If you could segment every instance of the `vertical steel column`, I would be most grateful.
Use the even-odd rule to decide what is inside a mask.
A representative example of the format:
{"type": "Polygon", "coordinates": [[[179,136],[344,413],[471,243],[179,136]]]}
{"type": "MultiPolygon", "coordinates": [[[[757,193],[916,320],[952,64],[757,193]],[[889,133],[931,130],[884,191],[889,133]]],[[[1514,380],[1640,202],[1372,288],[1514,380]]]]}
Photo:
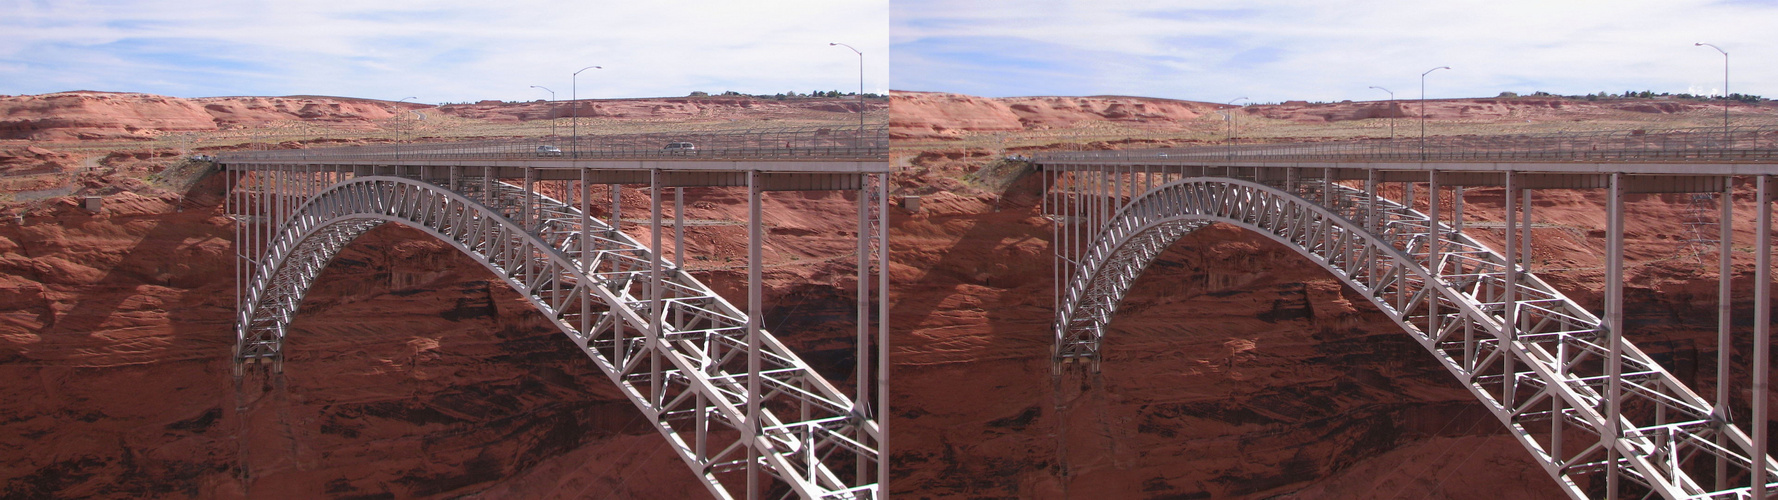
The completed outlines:
{"type": "Polygon", "coordinates": [[[1757,178],[1757,206],[1755,296],[1755,331],[1753,353],[1751,437],[1753,443],[1752,499],[1761,500],[1766,498],[1767,485],[1770,481],[1767,465],[1768,437],[1769,433],[1768,408],[1771,307],[1770,303],[1771,261],[1771,206],[1772,198],[1769,177],[1762,175],[1757,178]]]}
{"type": "MultiPolygon", "coordinates": [[[[613,334],[613,359],[615,365],[624,366],[628,363],[628,350],[625,344],[624,335],[624,322],[617,315],[614,309],[611,325],[613,334]]],[[[610,227],[610,237],[615,240],[620,239],[619,235],[622,234],[621,219],[621,193],[622,185],[614,182],[608,185],[608,192],[611,199],[612,209],[610,227]]],[[[613,293],[621,295],[624,290],[613,290],[613,293]]],[[[626,288],[629,283],[626,277],[624,283],[626,288]]],[[[757,459],[756,452],[753,458],[757,459]]],[[[749,424],[753,422],[750,417],[749,424]]],[[[756,464],[749,467],[757,467],[756,464]]],[[[752,182],[750,177],[750,187],[752,182]]]]}
{"type": "Polygon", "coordinates": [[[1463,226],[1464,197],[1465,193],[1465,186],[1457,185],[1452,187],[1454,192],[1453,199],[1453,216],[1452,233],[1461,233],[1463,226]]]}
{"type": "MultiPolygon", "coordinates": [[[[1333,183],[1334,169],[1330,167],[1323,169],[1322,184],[1322,203],[1324,207],[1333,210],[1337,210],[1333,203],[1333,183]]],[[[1257,177],[1257,170],[1254,175],[1257,177]]]]}
{"type": "MultiPolygon", "coordinates": [[[[1366,169],[1365,189],[1367,204],[1365,229],[1375,235],[1380,232],[1379,225],[1377,218],[1378,189],[1378,173],[1376,169],[1366,169]]],[[[1375,279],[1374,272],[1374,263],[1376,259],[1372,258],[1372,278],[1375,279]]]]}
{"type": "MultiPolygon", "coordinates": [[[[1333,168],[1324,168],[1322,172],[1321,185],[1321,205],[1331,211],[1338,213],[1338,208],[1334,204],[1332,196],[1333,186],[1332,182],[1333,168]]],[[[1335,252],[1334,245],[1333,229],[1335,225],[1331,219],[1323,218],[1322,229],[1322,245],[1325,261],[1331,266],[1335,252]]],[[[1254,173],[1254,178],[1258,178],[1257,168],[1254,173]]]]}
{"type": "MultiPolygon", "coordinates": [[[[856,298],[855,378],[856,386],[853,413],[859,416],[869,416],[867,405],[870,384],[872,380],[870,365],[870,290],[869,283],[870,275],[869,260],[871,231],[869,213],[870,207],[870,186],[871,176],[861,174],[859,188],[857,192],[858,225],[855,237],[857,274],[856,298]]],[[[867,476],[866,461],[860,454],[855,463],[855,473],[861,482],[867,476]]],[[[859,436],[860,442],[864,442],[862,430],[859,436]]]]}
{"type": "Polygon", "coordinates": [[[888,499],[891,457],[890,452],[890,379],[891,375],[890,352],[890,313],[889,272],[891,253],[888,229],[891,221],[888,209],[888,190],[890,173],[878,174],[878,252],[877,256],[878,272],[878,355],[877,422],[879,427],[878,456],[878,489],[876,498],[888,499]]]}
{"type": "MultiPolygon", "coordinates": [[[[747,364],[746,423],[742,437],[747,441],[746,499],[757,500],[761,492],[759,451],[758,442],[762,427],[760,421],[760,387],[761,355],[760,332],[762,321],[762,269],[763,251],[760,172],[751,170],[748,174],[748,273],[747,364]]],[[[614,201],[618,192],[613,184],[614,201]]]]}
{"type": "MultiPolygon", "coordinates": [[[[857,259],[856,318],[856,398],[853,410],[860,415],[868,415],[866,408],[871,380],[870,361],[870,241],[872,237],[870,223],[871,195],[870,176],[860,176],[860,185],[858,191],[858,226],[856,238],[857,259]]],[[[860,478],[864,472],[860,469],[860,478]]]]}
{"type": "Polygon", "coordinates": [[[536,178],[535,171],[532,167],[525,167],[523,184],[524,196],[521,209],[521,225],[527,233],[535,233],[537,230],[537,226],[534,222],[534,217],[533,207],[535,204],[534,200],[536,196],[534,183],[536,178]]]}
{"type": "Polygon", "coordinates": [[[1055,210],[1052,201],[1055,195],[1051,191],[1054,181],[1060,181],[1055,177],[1055,173],[1046,166],[1040,172],[1040,177],[1042,184],[1042,206],[1041,213],[1050,218],[1051,222],[1052,236],[1049,245],[1052,251],[1052,328],[1059,324],[1061,315],[1061,278],[1060,239],[1061,235],[1060,226],[1060,210],[1055,210]]]}
{"type": "MultiPolygon", "coordinates": [[[[1509,342],[1516,342],[1519,332],[1517,317],[1518,309],[1517,284],[1519,280],[1517,262],[1516,228],[1518,221],[1514,196],[1518,191],[1515,172],[1509,171],[1505,173],[1503,210],[1505,217],[1503,288],[1502,300],[1504,304],[1502,323],[1506,333],[1505,338],[1499,340],[1498,349],[1505,350],[1509,342]]],[[[1501,400],[1508,408],[1514,404],[1516,390],[1516,358],[1510,355],[1502,356],[1504,365],[1501,400]]],[[[1485,368],[1478,364],[1474,366],[1478,371],[1485,368]]]]}
{"type": "MultiPolygon", "coordinates": [[[[1377,219],[1378,186],[1376,169],[1367,169],[1364,187],[1367,205],[1365,214],[1364,229],[1370,234],[1375,235],[1379,233],[1379,223],[1377,219]]],[[[1377,263],[1382,255],[1374,254],[1366,259],[1366,276],[1369,295],[1376,296],[1376,288],[1381,285],[1381,281],[1377,275],[1377,263]]]]}
{"type": "Polygon", "coordinates": [[[1415,210],[1416,201],[1415,190],[1415,183],[1411,182],[1403,182],[1404,188],[1403,203],[1409,211],[1415,210]]]}
{"type": "MultiPolygon", "coordinates": [[[[1731,314],[1732,306],[1731,284],[1732,278],[1732,228],[1733,178],[1726,178],[1719,199],[1720,218],[1719,223],[1719,259],[1718,336],[1716,405],[1714,417],[1723,430],[1734,425],[1730,409],[1731,369],[1733,347],[1731,314]]],[[[1729,489],[1726,457],[1718,455],[1716,461],[1715,486],[1717,490],[1729,489]]],[[[1715,439],[1717,446],[1728,449],[1729,443],[1726,432],[1718,432],[1715,439]]]]}
{"type": "MultiPolygon", "coordinates": [[[[595,292],[590,288],[596,285],[590,273],[591,254],[590,207],[590,185],[588,181],[588,169],[577,167],[579,179],[578,192],[580,216],[579,252],[577,258],[580,274],[577,280],[583,285],[584,290],[580,298],[581,308],[579,331],[581,339],[587,342],[591,342],[591,333],[593,325],[591,305],[595,292]]],[[[611,311],[615,320],[615,311],[611,311]]]]}
{"type": "Polygon", "coordinates": [[[1442,233],[1440,229],[1440,189],[1437,169],[1428,169],[1428,194],[1429,200],[1428,223],[1428,254],[1426,266],[1428,271],[1427,282],[1424,287],[1427,301],[1428,327],[1425,333],[1429,338],[1438,338],[1440,326],[1438,303],[1440,295],[1436,283],[1440,278],[1441,248],[1442,233]]]}
{"type": "Polygon", "coordinates": [[[661,172],[658,168],[650,171],[651,225],[650,300],[649,332],[645,342],[645,347],[650,353],[650,369],[651,403],[658,408],[664,406],[664,386],[663,361],[660,347],[664,314],[663,305],[663,259],[662,255],[663,239],[661,232],[661,214],[663,202],[661,172]]]}
{"type": "Polygon", "coordinates": [[[1606,410],[1606,425],[1601,437],[1606,451],[1607,498],[1620,498],[1619,486],[1621,470],[1616,442],[1621,437],[1622,391],[1623,319],[1623,251],[1624,231],[1623,206],[1625,192],[1621,174],[1610,174],[1606,238],[1607,249],[1605,283],[1605,323],[1609,340],[1609,354],[1605,364],[1607,381],[1606,410]]]}
{"type": "Polygon", "coordinates": [[[1109,209],[1104,214],[1108,220],[1113,216],[1122,205],[1124,196],[1124,189],[1123,176],[1117,165],[1110,168],[1111,183],[1110,186],[1113,197],[1108,204],[1109,209]]]}
{"type": "MultiPolygon", "coordinates": [[[[675,255],[672,265],[676,273],[682,270],[685,265],[684,252],[684,186],[675,187],[674,202],[674,227],[675,255]]],[[[675,325],[683,325],[682,317],[683,307],[676,312],[675,325]]]]}
{"type": "Polygon", "coordinates": [[[1520,257],[1524,272],[1532,273],[1533,251],[1532,241],[1533,233],[1533,189],[1526,188],[1522,190],[1522,204],[1523,220],[1520,257]]]}
{"type": "Polygon", "coordinates": [[[234,168],[225,167],[223,173],[225,181],[225,197],[224,202],[225,214],[232,219],[233,238],[230,242],[231,249],[235,255],[234,263],[235,295],[235,325],[237,337],[233,350],[234,357],[233,361],[234,371],[237,381],[242,375],[240,368],[240,329],[242,324],[243,292],[244,284],[243,271],[245,267],[243,263],[242,230],[245,222],[237,213],[236,191],[240,183],[240,173],[234,168]]]}

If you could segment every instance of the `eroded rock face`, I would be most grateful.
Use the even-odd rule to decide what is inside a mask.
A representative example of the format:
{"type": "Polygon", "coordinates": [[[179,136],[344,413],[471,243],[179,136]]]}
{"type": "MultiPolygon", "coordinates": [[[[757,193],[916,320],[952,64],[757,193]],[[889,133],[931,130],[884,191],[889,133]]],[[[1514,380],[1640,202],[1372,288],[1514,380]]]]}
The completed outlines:
{"type": "MultiPolygon", "coordinates": [[[[0,97],[0,139],[22,139],[44,141],[118,139],[150,139],[160,134],[254,128],[298,122],[348,130],[374,130],[390,126],[394,119],[405,117],[408,110],[422,110],[447,116],[501,123],[568,117],[576,112],[571,103],[485,101],[481,103],[439,106],[342,97],[314,96],[259,97],[255,96],[182,98],[136,93],[75,91],[49,94],[0,97]]],[[[707,97],[584,100],[578,109],[579,117],[639,121],[726,121],[738,119],[831,121],[859,112],[858,100],[842,98],[771,100],[748,97],[707,97]]],[[[865,100],[866,113],[882,113],[888,104],[883,99],[865,100]]]]}
{"type": "MultiPolygon", "coordinates": [[[[956,496],[1058,498],[1089,493],[1107,498],[1257,498],[1318,488],[1328,497],[1363,496],[1379,484],[1398,485],[1410,494],[1463,495],[1457,484],[1429,487],[1420,473],[1458,465],[1478,453],[1490,460],[1523,452],[1465,390],[1389,320],[1290,249],[1236,229],[1215,225],[1193,234],[1167,252],[1127,298],[1105,347],[1108,354],[1100,376],[1053,378],[1048,360],[1051,339],[1048,264],[1039,263],[1048,249],[1025,242],[1047,235],[1047,223],[1023,207],[993,215],[933,214],[902,224],[910,232],[927,225],[958,228],[930,238],[904,237],[910,265],[929,271],[904,283],[896,320],[910,329],[897,374],[896,444],[904,473],[894,487],[911,498],[956,496]],[[1414,472],[1372,462],[1384,458],[1424,464],[1414,472]],[[933,239],[955,238],[949,248],[933,239]],[[1356,470],[1373,476],[1353,479],[1356,470]]],[[[1542,470],[1523,460],[1487,472],[1524,486],[1515,498],[1560,498],[1542,470]]]]}
{"type": "MultiPolygon", "coordinates": [[[[751,118],[805,119],[821,115],[831,120],[833,116],[858,113],[859,105],[855,98],[802,98],[790,100],[775,100],[741,96],[713,96],[705,97],[583,100],[577,110],[572,101],[551,103],[542,101],[508,103],[499,101],[439,106],[438,112],[446,115],[498,122],[514,122],[576,116],[583,118],[677,121],[718,120],[744,117],[751,118]]],[[[889,104],[880,98],[865,100],[866,113],[881,113],[889,104]]]]}
{"type": "Polygon", "coordinates": [[[160,131],[193,131],[216,130],[216,124],[201,106],[183,99],[143,94],[92,92],[64,92],[52,94],[0,98],[0,139],[32,139],[36,140],[87,139],[142,137],[160,131]]]}
{"type": "MultiPolygon", "coordinates": [[[[238,388],[231,374],[233,292],[232,228],[219,207],[219,176],[183,198],[133,200],[111,196],[103,213],[88,215],[70,204],[54,204],[29,213],[25,226],[0,222],[0,402],[0,448],[0,496],[308,497],[347,496],[453,497],[477,493],[525,497],[611,494],[627,498],[681,498],[703,496],[704,488],[612,383],[520,297],[471,259],[419,232],[392,224],[374,229],[347,248],[318,280],[292,325],[284,376],[274,379],[251,376],[238,388]]],[[[828,259],[850,248],[850,218],[825,216],[853,203],[836,194],[791,193],[767,199],[774,209],[773,271],[768,274],[769,326],[788,332],[780,337],[837,381],[850,376],[850,326],[827,324],[850,317],[850,299],[827,292],[842,283],[846,259],[828,259]]],[[[744,230],[731,224],[696,227],[687,238],[693,266],[725,294],[745,289],[734,283],[744,230]]],[[[706,220],[733,215],[742,196],[725,189],[688,192],[689,217],[706,220]]],[[[624,196],[633,207],[647,199],[632,189],[624,196]]]]}
{"type": "MultiPolygon", "coordinates": [[[[1271,240],[1228,226],[1211,225],[1177,242],[1139,279],[1111,326],[1101,375],[1051,378],[1051,270],[1046,262],[1049,221],[1037,217],[1033,187],[1026,183],[995,203],[961,203],[948,193],[929,196],[923,212],[897,224],[897,257],[910,271],[897,279],[896,324],[908,332],[898,340],[895,407],[897,495],[913,498],[981,497],[1062,498],[1089,495],[1110,498],[1564,498],[1522,447],[1435,360],[1362,297],[1353,294],[1317,265],[1271,240]]],[[[1639,256],[1630,271],[1632,340],[1702,394],[1715,390],[1714,287],[1713,260],[1699,265],[1667,231],[1683,226],[1688,205],[1670,197],[1640,196],[1631,201],[1630,255],[1639,256]]],[[[1603,225],[1595,192],[1539,191],[1536,270],[1583,305],[1599,305],[1599,237],[1585,228],[1603,225]]],[[[1473,189],[1467,207],[1471,221],[1499,221],[1500,190],[1473,189]]],[[[1746,408],[1748,381],[1738,379],[1734,407],[1746,408]]],[[[1499,239],[1499,229],[1470,229],[1486,242],[1499,239]]],[[[1737,301],[1736,317],[1747,318],[1752,304],[1737,301]]],[[[1745,297],[1752,283],[1737,278],[1737,293],[1745,297]]],[[[1742,346],[1736,373],[1748,374],[1742,346]]],[[[1750,263],[1737,256],[1739,273],[1750,263]]]]}
{"type": "Polygon", "coordinates": [[[971,133],[1069,128],[1089,122],[1113,122],[1143,126],[1164,127],[1195,119],[1222,107],[1217,104],[1154,98],[1115,96],[1074,97],[1025,97],[987,98],[950,93],[897,91],[890,94],[894,117],[890,125],[892,137],[906,139],[955,139],[971,133]]]}
{"type": "MultiPolygon", "coordinates": [[[[1153,98],[1121,96],[989,98],[950,93],[893,91],[891,97],[894,118],[889,126],[893,138],[955,140],[974,134],[1092,128],[1094,124],[1112,124],[1139,129],[1178,130],[1210,118],[1220,127],[1220,110],[1231,108],[1225,104],[1153,98]]],[[[1647,114],[1678,114],[1720,108],[1720,103],[1660,98],[1618,98],[1598,100],[1552,97],[1435,99],[1422,102],[1406,100],[1321,103],[1295,101],[1273,104],[1250,104],[1234,108],[1237,115],[1308,124],[1320,124],[1355,120],[1419,117],[1423,105],[1427,120],[1455,123],[1509,124],[1520,122],[1571,121],[1621,121],[1624,128],[1645,126],[1647,114]]],[[[1744,115],[1769,116],[1778,112],[1778,106],[1737,104],[1734,112],[1744,115]]]]}
{"type": "MultiPolygon", "coordinates": [[[[244,497],[286,492],[293,496],[586,496],[595,491],[630,498],[696,498],[703,489],[609,382],[517,296],[456,251],[400,226],[376,229],[349,248],[320,280],[291,329],[290,356],[281,385],[257,379],[238,393],[231,376],[233,237],[212,182],[185,196],[108,198],[107,212],[93,215],[60,203],[30,213],[24,226],[0,220],[0,445],[0,496],[244,497]]],[[[1301,497],[1558,498],[1549,479],[1449,375],[1389,321],[1294,251],[1237,229],[1211,225],[1174,246],[1137,285],[1112,328],[1101,376],[1051,378],[1049,222],[1041,217],[1032,177],[1002,196],[930,193],[916,215],[892,209],[895,477],[897,497],[1144,498],[1301,497]]],[[[835,193],[776,193],[770,197],[766,325],[841,387],[850,387],[852,200],[835,193]]],[[[1670,233],[1686,226],[1683,200],[1650,196],[1633,199],[1630,253],[1646,264],[1632,267],[1633,340],[1700,391],[1714,384],[1714,277],[1685,255],[1670,233]]],[[[1539,193],[1536,270],[1583,304],[1598,304],[1597,197],[1584,191],[1539,193]]],[[[744,229],[731,225],[703,225],[688,234],[689,265],[730,299],[742,297],[744,229]]],[[[746,207],[735,190],[689,190],[692,219],[736,220],[746,207]]],[[[1500,191],[1477,189],[1468,198],[1471,221],[1497,221],[1500,191]]],[[[631,188],[625,203],[641,207],[647,197],[631,188]]]]}
{"type": "Polygon", "coordinates": [[[223,128],[248,127],[280,122],[300,121],[364,129],[377,127],[374,122],[395,116],[397,106],[425,106],[360,99],[324,97],[216,97],[191,99],[136,93],[77,91],[37,95],[0,97],[0,139],[59,140],[126,139],[146,139],[165,133],[213,131],[223,128]]]}

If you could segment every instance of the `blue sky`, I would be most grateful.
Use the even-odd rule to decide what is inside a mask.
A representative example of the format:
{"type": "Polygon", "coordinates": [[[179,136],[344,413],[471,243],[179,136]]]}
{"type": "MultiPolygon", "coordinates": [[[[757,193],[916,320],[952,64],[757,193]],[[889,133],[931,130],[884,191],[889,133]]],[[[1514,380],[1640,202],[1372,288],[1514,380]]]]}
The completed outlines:
{"type": "Polygon", "coordinates": [[[332,95],[397,100],[411,95],[426,103],[549,98],[549,93],[529,86],[548,86],[561,100],[571,97],[571,72],[589,65],[604,67],[579,74],[578,95],[583,98],[682,96],[692,91],[762,93],[821,90],[855,91],[859,84],[858,55],[828,42],[848,43],[865,52],[865,91],[881,93],[888,89],[888,0],[779,0],[746,3],[729,0],[631,1],[577,1],[115,0],[0,0],[0,94],[34,94],[73,90],[132,91],[184,97],[235,95],[332,95]]]}
{"type": "Polygon", "coordinates": [[[1427,75],[1427,97],[1493,96],[1503,91],[1571,94],[1652,90],[1659,92],[1721,93],[1723,57],[1693,42],[1711,42],[1731,52],[1730,91],[1778,99],[1778,0],[1417,0],[1413,1],[1141,0],[1099,1],[1077,0],[892,0],[891,7],[892,89],[942,91],[988,96],[1063,95],[1137,95],[1220,102],[1246,96],[1255,102],[1365,100],[1389,98],[1377,85],[1394,91],[1397,98],[1418,98],[1421,73],[1436,66],[1453,67],[1427,75]]]}

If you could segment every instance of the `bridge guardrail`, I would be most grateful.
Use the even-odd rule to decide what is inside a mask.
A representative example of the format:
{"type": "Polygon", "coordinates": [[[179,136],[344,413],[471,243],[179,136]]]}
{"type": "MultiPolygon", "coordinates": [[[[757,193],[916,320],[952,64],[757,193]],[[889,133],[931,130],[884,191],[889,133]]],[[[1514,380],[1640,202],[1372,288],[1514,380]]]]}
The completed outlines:
{"type": "Polygon", "coordinates": [[[536,137],[471,141],[356,146],[220,153],[217,159],[222,162],[265,161],[366,160],[487,159],[792,159],[887,159],[888,143],[887,127],[883,125],[852,125],[763,129],[717,132],[656,133],[582,136],[577,139],[570,137],[536,137]],[[696,149],[667,149],[667,144],[691,143],[696,149]]]}
{"type": "Polygon", "coordinates": [[[1453,161],[1462,162],[1549,161],[1604,162],[1617,161],[1778,161],[1778,127],[1764,126],[1659,130],[1631,130],[1488,136],[1472,135],[1428,136],[1423,144],[1419,138],[1378,139],[1270,144],[1228,144],[1159,149],[1041,152],[1033,155],[1037,161],[1089,161],[1143,159],[1195,159],[1241,161],[1453,161]]]}

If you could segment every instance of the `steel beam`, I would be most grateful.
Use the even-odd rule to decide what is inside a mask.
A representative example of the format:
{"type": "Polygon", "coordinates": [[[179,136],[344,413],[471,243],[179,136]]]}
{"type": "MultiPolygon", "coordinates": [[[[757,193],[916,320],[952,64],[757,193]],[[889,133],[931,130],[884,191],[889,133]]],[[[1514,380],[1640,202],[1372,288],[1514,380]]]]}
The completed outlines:
{"type": "MultiPolygon", "coordinates": [[[[532,189],[497,181],[498,169],[482,167],[480,183],[457,174],[429,177],[422,170],[380,169],[416,177],[358,176],[361,171],[322,189],[323,168],[309,164],[280,168],[230,168],[227,208],[237,221],[238,330],[237,361],[269,360],[277,371],[286,328],[314,280],[338,251],[369,229],[390,222],[418,228],[477,260],[551,319],[635,404],[716,497],[727,498],[745,486],[731,483],[736,473],[752,467],[755,487],[766,487],[764,473],[798,496],[809,498],[881,498],[882,483],[854,470],[854,463],[877,464],[879,480],[887,477],[887,461],[877,455],[887,441],[871,416],[850,411],[858,406],[759,327],[759,190],[750,190],[753,235],[750,314],[741,311],[663,257],[663,174],[651,178],[650,246],[589,215],[591,182],[558,180],[574,198],[559,202],[539,193],[535,172],[517,171],[532,189]]],[[[675,260],[683,260],[682,214],[675,213],[675,260]]],[[[881,324],[880,360],[886,360],[886,318],[881,324]]]]}
{"type": "MultiPolygon", "coordinates": [[[[1322,173],[1324,194],[1309,196],[1242,180],[1208,176],[1173,180],[1118,205],[1115,215],[1092,225],[1079,253],[1060,245],[1056,362],[1075,361],[1090,365],[1099,356],[1103,325],[1114,317],[1123,293],[1170,242],[1210,222],[1231,224],[1268,236],[1302,253],[1371,300],[1429,350],[1495,414],[1571,496],[1586,497],[1586,478],[1599,477],[1618,495],[1682,498],[1729,498],[1736,490],[1713,489],[1690,476],[1722,457],[1727,470],[1749,470],[1765,452],[1737,428],[1710,423],[1717,410],[1622,337],[1622,279],[1610,280],[1605,320],[1594,316],[1519,266],[1531,220],[1520,217],[1521,175],[1506,176],[1507,243],[1499,254],[1439,222],[1443,176],[1428,177],[1431,204],[1424,216],[1402,204],[1324,181],[1342,174],[1322,173]]],[[[1608,209],[1608,276],[1622,276],[1623,197],[1629,193],[1628,175],[1615,174],[1608,209]]],[[[1051,205],[1057,225],[1068,220],[1065,208],[1051,205]]],[[[1055,172],[1059,175],[1094,175],[1088,169],[1055,172]]]]}

